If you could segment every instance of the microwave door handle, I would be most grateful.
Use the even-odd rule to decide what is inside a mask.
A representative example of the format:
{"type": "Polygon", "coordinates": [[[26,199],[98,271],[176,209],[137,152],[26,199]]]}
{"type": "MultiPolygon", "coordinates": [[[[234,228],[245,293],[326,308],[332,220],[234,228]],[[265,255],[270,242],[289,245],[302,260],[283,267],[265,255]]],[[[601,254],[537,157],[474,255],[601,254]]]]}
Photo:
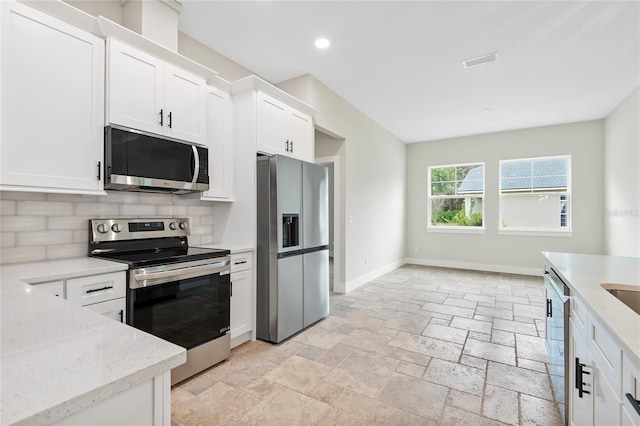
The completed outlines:
{"type": "Polygon", "coordinates": [[[193,184],[196,184],[198,180],[200,168],[200,163],[198,151],[196,146],[192,145],[192,150],[194,161],[194,173],[192,181],[193,184]]]}

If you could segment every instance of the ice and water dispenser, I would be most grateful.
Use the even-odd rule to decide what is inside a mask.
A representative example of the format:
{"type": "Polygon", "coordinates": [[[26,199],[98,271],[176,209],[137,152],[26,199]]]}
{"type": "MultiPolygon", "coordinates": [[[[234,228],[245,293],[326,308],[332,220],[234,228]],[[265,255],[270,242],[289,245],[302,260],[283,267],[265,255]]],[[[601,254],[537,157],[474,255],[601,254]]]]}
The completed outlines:
{"type": "Polygon", "coordinates": [[[295,247],[300,245],[299,236],[299,214],[282,214],[282,248],[295,247]]]}

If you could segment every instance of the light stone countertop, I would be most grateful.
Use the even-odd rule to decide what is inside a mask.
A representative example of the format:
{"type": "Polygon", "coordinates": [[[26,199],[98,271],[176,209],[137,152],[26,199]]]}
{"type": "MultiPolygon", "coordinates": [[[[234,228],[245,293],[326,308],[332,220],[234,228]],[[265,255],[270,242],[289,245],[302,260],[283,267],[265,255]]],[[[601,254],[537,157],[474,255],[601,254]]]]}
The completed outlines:
{"type": "Polygon", "coordinates": [[[216,249],[223,249],[230,250],[231,254],[235,254],[253,251],[255,251],[255,247],[239,245],[237,246],[226,246],[222,244],[209,244],[205,245],[194,245],[194,247],[198,247],[216,249]]]}
{"type": "Polygon", "coordinates": [[[635,312],[603,288],[600,284],[615,284],[640,291],[640,258],[562,253],[542,252],[547,260],[553,265],[554,269],[571,289],[572,293],[577,294],[610,330],[621,345],[624,352],[635,358],[635,363],[640,365],[640,315],[635,312]]]}
{"type": "Polygon", "coordinates": [[[1,340],[0,361],[1,375],[0,424],[49,424],[81,410],[161,374],[185,362],[187,353],[183,348],[74,304],[25,283],[37,283],[126,270],[126,265],[92,258],[71,259],[0,266],[0,326],[1,340]]]}

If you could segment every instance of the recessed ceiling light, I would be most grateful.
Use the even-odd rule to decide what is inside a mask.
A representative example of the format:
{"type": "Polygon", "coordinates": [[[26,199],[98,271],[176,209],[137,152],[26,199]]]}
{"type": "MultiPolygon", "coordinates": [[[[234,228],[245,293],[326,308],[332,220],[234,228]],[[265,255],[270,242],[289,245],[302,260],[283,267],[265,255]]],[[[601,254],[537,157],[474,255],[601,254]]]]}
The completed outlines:
{"type": "Polygon", "coordinates": [[[315,41],[315,46],[320,49],[324,49],[328,47],[330,44],[329,40],[324,38],[320,38],[315,41]]]}
{"type": "Polygon", "coordinates": [[[497,61],[498,57],[498,52],[493,52],[488,54],[473,58],[468,59],[463,61],[462,62],[464,68],[468,68],[478,66],[480,65],[497,61]]]}

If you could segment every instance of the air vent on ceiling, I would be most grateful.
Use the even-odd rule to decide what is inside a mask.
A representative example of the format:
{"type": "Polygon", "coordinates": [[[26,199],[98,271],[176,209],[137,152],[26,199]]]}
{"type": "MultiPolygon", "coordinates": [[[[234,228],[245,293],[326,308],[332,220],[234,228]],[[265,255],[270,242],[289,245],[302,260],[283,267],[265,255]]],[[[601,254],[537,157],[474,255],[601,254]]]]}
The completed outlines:
{"type": "Polygon", "coordinates": [[[495,52],[473,58],[462,61],[464,68],[469,68],[477,66],[488,63],[497,61],[498,57],[498,52],[495,52]]]}

